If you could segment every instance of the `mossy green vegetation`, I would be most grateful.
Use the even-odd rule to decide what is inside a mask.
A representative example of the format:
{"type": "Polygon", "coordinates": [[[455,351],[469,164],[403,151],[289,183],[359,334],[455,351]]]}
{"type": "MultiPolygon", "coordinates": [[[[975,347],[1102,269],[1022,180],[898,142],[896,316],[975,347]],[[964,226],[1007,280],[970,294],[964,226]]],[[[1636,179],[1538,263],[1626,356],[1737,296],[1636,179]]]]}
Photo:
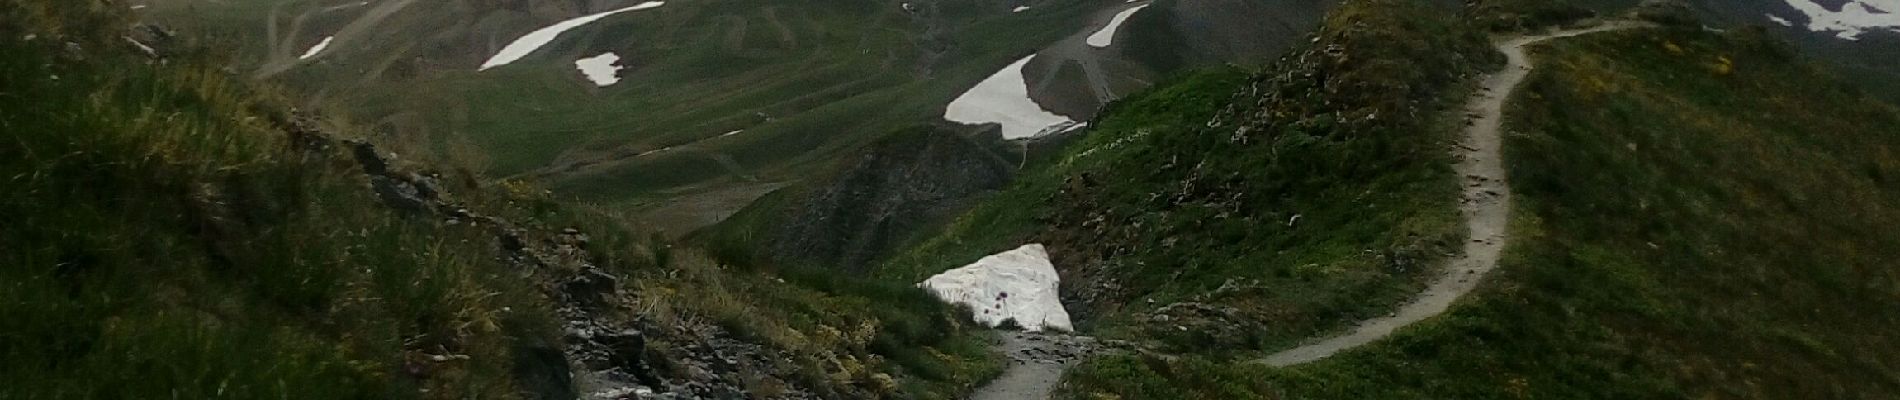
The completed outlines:
{"type": "Polygon", "coordinates": [[[1265,72],[1217,71],[1184,77],[1111,105],[1082,142],[1022,174],[1016,185],[955,222],[942,233],[890,261],[879,273],[910,281],[1028,241],[1048,244],[1070,290],[1083,300],[1070,305],[1086,331],[1105,336],[1157,342],[1169,351],[1243,357],[1343,327],[1346,322],[1385,312],[1415,292],[1433,264],[1461,239],[1455,205],[1457,188],[1446,150],[1457,117],[1446,110],[1463,101],[1463,79],[1498,63],[1484,36],[1446,14],[1409,2],[1377,1],[1342,5],[1312,41],[1265,72]],[[1158,312],[1182,302],[1187,312],[1158,312]]]}
{"type": "Polygon", "coordinates": [[[1900,195],[1900,110],[1832,77],[1757,30],[1718,34],[1696,29],[1646,29],[1553,41],[1534,55],[1539,67],[1507,108],[1507,156],[1518,201],[1511,248],[1490,281],[1444,316],[1409,327],[1384,342],[1304,366],[1285,369],[1194,361],[1171,363],[1134,357],[1111,357],[1092,362],[1070,376],[1069,398],[1220,398],[1235,393],[1264,398],[1380,398],[1541,399],[1638,398],[1881,399],[1900,394],[1900,344],[1891,333],[1900,327],[1900,279],[1891,262],[1900,256],[1900,236],[1893,235],[1900,195]]]}
{"type": "Polygon", "coordinates": [[[893,280],[919,282],[934,274],[972,262],[984,256],[1019,246],[1039,229],[1054,205],[1047,201],[1061,188],[1061,183],[1078,172],[1076,158],[1092,160],[1111,157],[1108,153],[1124,151],[1126,139],[1144,129],[1185,127],[1212,117],[1228,99],[1235,88],[1245,83],[1248,74],[1238,70],[1229,69],[1186,74],[1167,81],[1153,89],[1137,93],[1114,104],[1087,136],[1058,155],[1039,157],[1029,164],[1007,190],[985,197],[977,208],[955,219],[940,232],[918,239],[915,244],[873,271],[874,275],[893,280]],[[1079,157],[1076,148],[1102,148],[1102,157],[1079,157]]]}
{"type": "Polygon", "coordinates": [[[1485,29],[1500,32],[1531,31],[1574,23],[1584,19],[1602,16],[1598,13],[1605,9],[1624,9],[1636,2],[1627,0],[1482,0],[1470,4],[1465,10],[1468,20],[1485,29]],[[1583,3],[1631,3],[1612,7],[1588,7],[1583,3]]]}
{"type": "MultiPolygon", "coordinates": [[[[696,253],[688,253],[668,271],[671,276],[642,279],[642,314],[665,325],[681,319],[702,318],[738,335],[745,340],[787,350],[796,357],[783,361],[796,375],[796,383],[829,398],[875,398],[952,399],[1001,372],[1000,359],[988,347],[986,332],[957,311],[912,286],[873,281],[816,268],[791,268],[772,273],[735,271],[696,253]]],[[[769,391],[753,393],[769,397],[769,391]]]]}
{"type": "Polygon", "coordinates": [[[271,398],[285,395],[318,398],[504,397],[520,391],[509,369],[516,349],[554,342],[553,324],[531,287],[518,284],[494,255],[492,239],[472,230],[442,229],[429,221],[403,218],[375,202],[347,160],[294,152],[273,122],[288,118],[274,96],[248,88],[210,67],[153,64],[129,55],[114,30],[128,25],[101,2],[7,2],[0,34],[0,127],[6,139],[0,141],[0,249],[0,359],[1,398],[271,398]],[[435,362],[433,355],[469,356],[467,361],[435,362]]]}

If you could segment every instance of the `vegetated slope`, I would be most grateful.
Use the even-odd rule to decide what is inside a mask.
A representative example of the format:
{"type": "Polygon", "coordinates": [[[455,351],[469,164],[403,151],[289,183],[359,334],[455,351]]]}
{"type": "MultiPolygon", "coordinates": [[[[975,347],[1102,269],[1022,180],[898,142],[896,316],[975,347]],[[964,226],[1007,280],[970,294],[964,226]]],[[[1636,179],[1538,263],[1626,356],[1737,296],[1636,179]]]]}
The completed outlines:
{"type": "Polygon", "coordinates": [[[1856,22],[1878,20],[1900,10],[1900,6],[1890,2],[1870,1],[1758,0],[1689,0],[1699,16],[1714,26],[1731,29],[1752,26],[1764,27],[1775,36],[1788,41],[1805,53],[1838,71],[1839,75],[1862,87],[1871,94],[1889,101],[1900,101],[1900,65],[1891,61],[1900,57],[1900,32],[1890,27],[1856,29],[1851,38],[1843,37],[1848,27],[1832,21],[1843,16],[1858,14],[1854,10],[1874,7],[1866,18],[1848,17],[1856,22]],[[1816,9],[1822,10],[1819,15],[1811,15],[1816,9]],[[1886,7],[1884,14],[1879,7],[1886,7]]]}
{"type": "Polygon", "coordinates": [[[1900,65],[1889,61],[1900,56],[1900,31],[1890,28],[1861,26],[1868,21],[1879,21],[1885,13],[1878,12],[1883,3],[1875,1],[1740,0],[1483,0],[1472,3],[1467,12],[1475,22],[1501,32],[1565,24],[1582,18],[1611,16],[1632,9],[1672,9],[1680,11],[1678,22],[1708,26],[1712,29],[1764,28],[1776,38],[1787,41],[1794,47],[1876,97],[1891,101],[1900,100],[1900,65]],[[1871,7],[1872,14],[1861,15],[1856,11],[1871,7]]]}
{"type": "Polygon", "coordinates": [[[940,122],[946,103],[1000,68],[1037,50],[1047,50],[1026,68],[1031,93],[1048,108],[1077,119],[1088,119],[1102,102],[1150,83],[1154,77],[1189,65],[1258,64],[1310,24],[1333,0],[1313,0],[1268,4],[1251,0],[1171,1],[1143,11],[1141,29],[1124,29],[1123,42],[1163,33],[1194,45],[1174,46],[1148,39],[1142,49],[1094,48],[1079,42],[1125,3],[1087,0],[996,0],[912,1],[814,0],[766,3],[736,0],[675,1],[656,8],[619,14],[570,31],[540,50],[510,65],[477,72],[484,59],[519,35],[572,17],[644,3],[636,0],[512,2],[463,0],[364,4],[354,0],[207,3],[193,0],[139,0],[150,17],[190,37],[210,35],[216,46],[243,49],[248,62],[236,68],[291,86],[310,109],[345,110],[400,153],[442,155],[494,176],[532,178],[565,196],[641,210],[675,234],[696,229],[774,188],[802,180],[878,138],[918,124],[940,122]],[[583,80],[573,61],[609,52],[621,57],[620,83],[602,88],[583,80]],[[1081,71],[1103,83],[1111,93],[1093,93],[1081,71]],[[297,56],[334,35],[334,41],[306,60],[297,56]]]}
{"type": "Polygon", "coordinates": [[[1461,238],[1456,207],[1457,188],[1446,150],[1457,116],[1445,111],[1462,102],[1462,79],[1498,62],[1482,34],[1457,24],[1446,13],[1407,2],[1371,1],[1346,4],[1332,14],[1316,39],[1250,79],[1241,71],[1219,71],[1187,77],[1112,105],[1087,138],[1045,164],[1022,173],[1017,183],[931,238],[882,266],[876,273],[897,279],[919,279],[982,255],[1029,242],[1047,243],[1063,276],[1068,306],[1083,319],[1083,329],[1115,337],[1160,341],[1171,350],[1236,356],[1279,348],[1385,311],[1411,294],[1461,238]]]}
{"type": "Polygon", "coordinates": [[[1619,14],[1639,4],[1642,0],[1480,0],[1470,3],[1464,10],[1465,18],[1478,26],[1500,33],[1531,31],[1574,23],[1580,20],[1619,14]]]}
{"type": "Polygon", "coordinates": [[[123,36],[130,21],[110,4],[10,0],[0,7],[0,128],[8,139],[0,142],[0,249],[0,359],[0,398],[280,398],[557,398],[646,389],[692,396],[863,398],[951,398],[997,370],[991,356],[951,310],[916,289],[799,270],[771,275],[714,263],[693,249],[649,238],[595,211],[553,201],[544,191],[513,181],[491,186],[462,174],[408,165],[371,146],[337,143],[341,124],[318,124],[282,105],[273,92],[244,84],[214,67],[222,60],[174,43],[147,43],[171,58],[147,59],[123,36]]]}
{"type": "MultiPolygon", "coordinates": [[[[670,2],[661,7],[616,15],[568,32],[544,48],[513,64],[479,72],[476,67],[503,45],[525,33],[573,17],[640,3],[635,1],[509,3],[462,1],[401,7],[375,24],[373,33],[340,38],[320,54],[272,77],[299,90],[401,139],[407,151],[464,153],[493,175],[542,177],[559,191],[595,200],[662,199],[711,180],[740,185],[754,179],[792,179],[800,172],[777,176],[775,167],[827,159],[828,152],[856,147],[862,140],[935,118],[954,95],[1012,60],[1081,29],[1093,12],[1112,3],[1049,0],[1018,14],[1001,1],[916,2],[909,8],[896,1],[817,0],[782,3],[717,0],[670,2]],[[572,61],[606,52],[622,56],[621,83],[602,89],[582,80],[572,61]]],[[[154,1],[154,18],[180,27],[233,34],[220,39],[257,53],[266,26],[277,27],[272,41],[292,41],[299,50],[366,18],[375,9],[340,0],[284,3],[277,6],[154,1]]]]}
{"type": "Polygon", "coordinates": [[[765,196],[721,224],[695,235],[728,258],[747,259],[747,263],[820,267],[862,276],[866,269],[919,233],[972,206],[980,195],[992,192],[1006,185],[1017,167],[1016,154],[994,134],[967,136],[950,129],[922,126],[897,132],[872,143],[837,170],[812,174],[819,177],[765,196]]]}
{"type": "Polygon", "coordinates": [[[1505,146],[1519,204],[1514,243],[1496,276],[1449,315],[1414,326],[1386,342],[1304,366],[1283,370],[1195,361],[1180,364],[1124,357],[1098,363],[1074,378],[1077,396],[1103,391],[1131,398],[1196,398],[1238,387],[1289,398],[1808,398],[1881,399],[1900,394],[1900,371],[1893,332],[1900,321],[1900,276],[1892,267],[1900,252],[1900,236],[1892,235],[1899,200],[1900,110],[1822,72],[1758,29],[1719,34],[1692,28],[1603,34],[1557,42],[1535,57],[1540,66],[1507,114],[1514,132],[1505,146]]]}
{"type": "Polygon", "coordinates": [[[278,397],[281,393],[314,398],[405,398],[426,390],[440,397],[507,397],[524,388],[511,371],[514,358],[556,345],[557,330],[543,300],[494,257],[492,240],[473,230],[440,227],[428,220],[406,219],[376,203],[345,159],[296,153],[272,122],[289,118],[269,97],[243,88],[212,68],[149,66],[130,56],[118,32],[127,22],[98,11],[102,3],[7,1],[0,10],[0,127],[7,139],[0,142],[0,218],[6,221],[0,234],[0,359],[0,398],[278,397]],[[435,363],[429,355],[465,355],[475,362],[435,363]]]}

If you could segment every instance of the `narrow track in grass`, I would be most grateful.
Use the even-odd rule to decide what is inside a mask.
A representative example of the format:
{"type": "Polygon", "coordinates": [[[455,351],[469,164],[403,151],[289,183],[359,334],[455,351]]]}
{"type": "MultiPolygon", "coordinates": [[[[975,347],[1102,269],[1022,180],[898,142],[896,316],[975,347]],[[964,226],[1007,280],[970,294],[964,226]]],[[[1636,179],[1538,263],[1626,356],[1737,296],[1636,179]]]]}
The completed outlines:
{"type": "Polygon", "coordinates": [[[1502,162],[1502,126],[1503,108],[1511,94],[1534,69],[1526,50],[1530,46],[1549,40],[1644,26],[1633,22],[1613,22],[1591,27],[1508,39],[1497,43],[1497,49],[1508,56],[1508,65],[1502,70],[1487,77],[1464,111],[1470,119],[1462,139],[1452,150],[1458,162],[1455,167],[1463,186],[1461,209],[1466,221],[1468,237],[1461,254],[1451,260],[1444,273],[1417,296],[1388,316],[1362,321],[1349,332],[1278,352],[1256,361],[1270,366],[1291,366],[1320,360],[1342,351],[1366,345],[1389,336],[1398,329],[1444,313],[1453,303],[1476,287],[1486,274],[1495,269],[1503,249],[1510,240],[1507,228],[1511,211],[1511,194],[1507,175],[1502,162]]]}

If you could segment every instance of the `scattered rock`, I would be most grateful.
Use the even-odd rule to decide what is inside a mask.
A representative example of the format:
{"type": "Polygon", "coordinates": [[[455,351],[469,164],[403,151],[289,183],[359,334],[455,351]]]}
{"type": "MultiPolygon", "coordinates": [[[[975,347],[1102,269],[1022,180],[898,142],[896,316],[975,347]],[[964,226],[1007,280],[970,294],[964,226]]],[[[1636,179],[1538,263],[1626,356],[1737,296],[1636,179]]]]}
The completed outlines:
{"type": "Polygon", "coordinates": [[[374,176],[382,176],[388,174],[390,165],[377,151],[374,145],[366,141],[358,140],[349,140],[344,142],[351,146],[352,155],[364,171],[368,174],[374,176]]]}
{"type": "Polygon", "coordinates": [[[427,201],[422,198],[414,186],[402,181],[382,176],[370,176],[370,182],[374,193],[387,205],[398,210],[411,211],[423,211],[427,209],[428,205],[427,201]]]}

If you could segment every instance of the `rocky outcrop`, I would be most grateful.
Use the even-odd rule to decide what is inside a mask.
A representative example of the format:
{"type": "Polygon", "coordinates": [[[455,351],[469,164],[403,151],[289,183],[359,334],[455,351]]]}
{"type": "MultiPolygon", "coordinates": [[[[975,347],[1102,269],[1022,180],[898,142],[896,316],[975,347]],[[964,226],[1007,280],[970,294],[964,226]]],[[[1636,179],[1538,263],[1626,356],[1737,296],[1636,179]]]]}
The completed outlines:
{"type": "MultiPolygon", "coordinates": [[[[539,343],[527,338],[514,349],[513,372],[527,399],[713,398],[718,399],[752,398],[746,379],[758,376],[791,376],[793,371],[781,371],[776,364],[790,356],[738,339],[718,326],[688,320],[668,327],[627,311],[640,301],[623,277],[601,267],[590,250],[590,236],[578,228],[548,229],[481,213],[451,195],[436,174],[409,170],[391,155],[364,140],[339,140],[322,131],[308,116],[296,115],[275,122],[289,135],[291,147],[308,158],[344,155],[365,175],[367,189],[388,207],[412,218],[434,218],[447,225],[480,229],[495,238],[497,256],[514,266],[539,287],[552,304],[563,333],[559,343],[539,343]],[[652,338],[664,338],[674,348],[656,349],[647,345],[652,338]]],[[[816,398],[800,388],[785,388],[773,398],[816,398]]]]}

